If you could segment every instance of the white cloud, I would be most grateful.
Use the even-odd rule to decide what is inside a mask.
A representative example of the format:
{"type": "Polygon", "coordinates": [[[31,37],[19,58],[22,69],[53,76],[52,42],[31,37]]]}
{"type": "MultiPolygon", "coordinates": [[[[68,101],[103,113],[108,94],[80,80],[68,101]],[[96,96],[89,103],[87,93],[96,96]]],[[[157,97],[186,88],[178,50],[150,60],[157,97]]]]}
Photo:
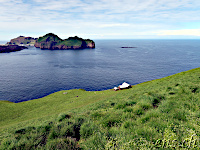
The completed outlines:
{"type": "MultiPolygon", "coordinates": [[[[155,34],[159,31],[159,34],[169,33],[169,30],[183,28],[181,24],[185,22],[198,21],[200,20],[200,1],[196,0],[146,0],[99,0],[97,1],[91,0],[33,0],[29,1],[17,0],[0,0],[0,32],[4,32],[5,35],[7,31],[18,32],[40,32],[47,32],[51,31],[66,32],[70,34],[74,33],[78,33],[86,35],[90,35],[95,34],[96,36],[116,33],[119,35],[136,34],[155,34]]],[[[191,35],[195,35],[195,31],[190,31],[191,35]]],[[[181,33],[189,34],[185,31],[181,33]]]]}
{"type": "MultiPolygon", "coordinates": [[[[185,0],[180,1],[168,0],[157,1],[153,0],[145,0],[141,1],[135,0],[113,0],[107,1],[103,0],[95,1],[90,0],[86,1],[76,0],[67,0],[69,1],[61,0],[34,0],[34,3],[28,2],[24,3],[20,0],[9,0],[7,1],[2,1],[3,5],[0,5],[0,13],[3,15],[24,15],[30,17],[36,15],[40,16],[41,18],[48,17],[50,13],[51,15],[58,14],[61,16],[68,13],[71,15],[71,19],[78,19],[87,18],[87,16],[92,16],[90,19],[95,20],[95,18],[99,19],[103,19],[103,15],[105,20],[114,19],[125,19],[129,21],[135,21],[131,19],[137,18],[141,20],[146,19],[150,19],[174,18],[174,16],[178,16],[175,19],[181,20],[186,17],[189,19],[195,18],[196,19],[200,19],[199,15],[191,15],[195,13],[190,12],[194,7],[196,14],[200,11],[196,9],[200,7],[200,2],[197,1],[185,0]],[[189,11],[183,9],[185,8],[189,9],[189,11]],[[11,7],[13,9],[7,9],[11,7]],[[136,17],[139,16],[140,18],[136,17]]],[[[58,15],[55,16],[58,17],[58,15]]]]}
{"type": "Polygon", "coordinates": [[[114,24],[102,24],[98,26],[102,28],[109,27],[126,27],[131,25],[129,24],[121,23],[118,23],[114,24]]]}
{"type": "Polygon", "coordinates": [[[180,30],[167,30],[158,32],[157,34],[161,36],[171,35],[175,36],[173,35],[177,35],[192,36],[200,36],[200,29],[184,29],[180,30]]]}

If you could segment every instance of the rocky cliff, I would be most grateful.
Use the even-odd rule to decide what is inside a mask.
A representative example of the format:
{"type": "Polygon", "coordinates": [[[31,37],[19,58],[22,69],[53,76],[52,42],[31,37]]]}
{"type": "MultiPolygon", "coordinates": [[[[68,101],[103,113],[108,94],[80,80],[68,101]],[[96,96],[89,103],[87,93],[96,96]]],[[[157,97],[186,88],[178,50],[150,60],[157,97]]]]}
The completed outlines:
{"type": "Polygon", "coordinates": [[[37,38],[28,37],[20,36],[16,38],[9,40],[11,41],[6,44],[8,45],[34,45],[37,39],[37,38]]]}
{"type": "Polygon", "coordinates": [[[34,46],[37,48],[44,49],[56,50],[57,49],[61,50],[72,49],[80,49],[91,48],[95,48],[95,42],[89,39],[83,39],[76,36],[74,37],[70,37],[67,39],[63,40],[56,35],[52,33],[49,33],[37,39],[34,46]]]}
{"type": "Polygon", "coordinates": [[[0,46],[0,53],[7,53],[17,51],[19,51],[23,49],[27,49],[27,47],[23,46],[13,45],[9,45],[7,46],[0,46]]]}

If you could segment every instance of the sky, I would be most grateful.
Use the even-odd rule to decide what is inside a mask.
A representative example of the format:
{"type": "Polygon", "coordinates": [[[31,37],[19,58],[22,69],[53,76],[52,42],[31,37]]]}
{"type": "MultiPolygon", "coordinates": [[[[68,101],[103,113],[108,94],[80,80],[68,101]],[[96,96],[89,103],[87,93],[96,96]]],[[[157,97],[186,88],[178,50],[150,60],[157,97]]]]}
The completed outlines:
{"type": "Polygon", "coordinates": [[[200,0],[0,0],[0,40],[6,41],[19,36],[26,36],[37,37],[42,36],[48,33],[53,33],[64,39],[70,36],[78,36],[83,38],[98,39],[200,39],[200,0]]]}

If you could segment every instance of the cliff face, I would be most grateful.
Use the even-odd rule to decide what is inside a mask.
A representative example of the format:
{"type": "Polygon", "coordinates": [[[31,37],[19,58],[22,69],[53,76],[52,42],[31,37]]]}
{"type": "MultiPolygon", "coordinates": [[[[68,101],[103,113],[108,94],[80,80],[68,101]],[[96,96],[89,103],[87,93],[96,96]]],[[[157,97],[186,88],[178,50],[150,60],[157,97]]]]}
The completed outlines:
{"type": "Polygon", "coordinates": [[[80,38],[76,36],[74,37],[70,37],[67,39],[63,40],[61,39],[56,35],[52,33],[49,33],[44,36],[37,39],[34,46],[41,49],[48,49],[53,50],[60,49],[58,50],[75,49],[80,49],[91,48],[95,48],[95,44],[94,41],[87,39],[87,40],[80,38]]]}
{"type": "Polygon", "coordinates": [[[19,51],[23,49],[27,49],[27,47],[23,46],[13,45],[9,45],[7,46],[0,46],[0,53],[7,53],[17,51],[19,51]]]}
{"type": "Polygon", "coordinates": [[[34,45],[36,40],[38,39],[36,38],[28,37],[20,36],[19,37],[12,39],[11,40],[11,41],[6,44],[9,45],[22,45],[20,44],[29,45],[34,45]]]}
{"type": "Polygon", "coordinates": [[[86,40],[85,40],[87,48],[95,48],[95,44],[94,41],[88,39],[86,40]]]}

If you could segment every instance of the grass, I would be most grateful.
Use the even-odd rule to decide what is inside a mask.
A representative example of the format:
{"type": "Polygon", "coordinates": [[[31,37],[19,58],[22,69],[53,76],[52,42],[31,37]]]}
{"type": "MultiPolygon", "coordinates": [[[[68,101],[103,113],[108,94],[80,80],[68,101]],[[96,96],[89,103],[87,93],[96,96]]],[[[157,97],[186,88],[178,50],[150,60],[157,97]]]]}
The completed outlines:
{"type": "Polygon", "coordinates": [[[109,93],[105,95],[108,96],[112,94],[107,92],[109,91],[91,92],[87,92],[83,90],[79,89],[80,90],[69,90],[66,95],[65,93],[66,91],[62,91],[55,93],[52,94],[43,98],[38,99],[25,102],[17,103],[13,103],[4,101],[0,101],[0,129],[5,125],[32,119],[51,115],[60,113],[64,111],[68,111],[77,108],[83,107],[91,103],[95,103],[96,101],[104,99],[104,93],[109,93]]]}
{"type": "Polygon", "coordinates": [[[55,42],[60,42],[63,40],[61,39],[56,35],[52,33],[49,33],[45,35],[46,36],[40,37],[38,38],[37,42],[46,42],[46,40],[49,41],[55,41],[53,42],[57,41],[55,42]]]}
{"type": "Polygon", "coordinates": [[[190,148],[199,149],[200,125],[200,68],[184,72],[164,78],[151,81],[135,85],[130,89],[118,91],[109,90],[103,91],[95,91],[73,90],[56,92],[46,97],[21,103],[13,103],[4,101],[0,101],[0,149],[167,149],[186,149],[190,148]]]}
{"type": "Polygon", "coordinates": [[[67,39],[65,40],[60,43],[57,44],[59,45],[72,46],[80,46],[81,47],[84,41],[85,40],[75,39],[67,39]]]}

